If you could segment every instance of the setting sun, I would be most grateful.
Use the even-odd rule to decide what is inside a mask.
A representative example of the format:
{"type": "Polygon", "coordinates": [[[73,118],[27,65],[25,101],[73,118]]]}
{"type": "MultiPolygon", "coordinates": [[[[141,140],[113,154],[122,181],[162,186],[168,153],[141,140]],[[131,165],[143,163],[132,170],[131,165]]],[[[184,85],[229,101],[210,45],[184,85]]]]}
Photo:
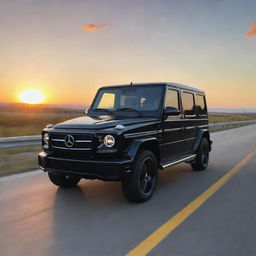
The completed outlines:
{"type": "Polygon", "coordinates": [[[19,97],[21,102],[29,104],[36,104],[41,103],[43,102],[45,97],[43,93],[38,90],[34,89],[29,89],[22,92],[19,97]]]}

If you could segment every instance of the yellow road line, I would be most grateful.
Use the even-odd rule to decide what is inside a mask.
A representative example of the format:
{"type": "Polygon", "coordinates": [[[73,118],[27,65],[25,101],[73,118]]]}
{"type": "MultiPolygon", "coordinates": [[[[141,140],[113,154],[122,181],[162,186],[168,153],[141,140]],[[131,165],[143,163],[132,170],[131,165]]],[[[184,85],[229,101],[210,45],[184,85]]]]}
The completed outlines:
{"type": "Polygon", "coordinates": [[[173,231],[184,221],[195,211],[207,200],[219,189],[236,173],[251,160],[255,156],[256,152],[253,152],[248,155],[240,162],[221,178],[198,197],[165,223],[150,235],[137,246],[132,250],[125,256],[145,256],[154,248],[168,235],[173,231]]]}

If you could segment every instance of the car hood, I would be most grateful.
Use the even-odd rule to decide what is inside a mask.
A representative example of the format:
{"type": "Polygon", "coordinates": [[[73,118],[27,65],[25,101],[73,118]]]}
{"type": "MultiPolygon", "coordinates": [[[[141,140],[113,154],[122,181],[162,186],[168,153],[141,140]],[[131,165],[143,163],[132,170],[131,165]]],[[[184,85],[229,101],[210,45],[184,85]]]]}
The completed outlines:
{"type": "Polygon", "coordinates": [[[62,123],[56,125],[55,128],[60,129],[90,129],[97,130],[104,129],[113,128],[117,125],[125,125],[123,126],[131,125],[148,122],[152,122],[157,121],[157,119],[148,117],[146,119],[145,117],[141,118],[134,118],[124,119],[111,117],[107,116],[98,117],[94,117],[84,116],[86,117],[81,117],[69,120],[62,123]]]}

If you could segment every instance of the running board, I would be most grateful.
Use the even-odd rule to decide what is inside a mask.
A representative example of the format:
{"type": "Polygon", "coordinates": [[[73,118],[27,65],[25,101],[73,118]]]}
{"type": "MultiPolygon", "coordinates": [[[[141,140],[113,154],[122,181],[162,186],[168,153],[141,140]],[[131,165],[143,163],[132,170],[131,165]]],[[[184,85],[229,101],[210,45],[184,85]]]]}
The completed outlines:
{"type": "Polygon", "coordinates": [[[161,164],[160,162],[160,167],[163,169],[169,167],[173,165],[175,165],[182,162],[191,161],[195,159],[196,155],[196,154],[189,156],[175,161],[167,163],[161,164]]]}

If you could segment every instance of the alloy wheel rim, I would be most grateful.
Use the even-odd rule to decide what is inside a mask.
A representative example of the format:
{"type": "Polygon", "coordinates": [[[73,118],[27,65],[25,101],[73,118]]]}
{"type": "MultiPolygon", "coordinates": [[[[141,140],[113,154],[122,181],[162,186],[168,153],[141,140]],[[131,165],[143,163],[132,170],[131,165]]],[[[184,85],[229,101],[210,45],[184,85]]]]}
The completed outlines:
{"type": "Polygon", "coordinates": [[[151,194],[151,193],[153,190],[155,183],[155,170],[153,160],[149,157],[145,159],[144,160],[141,166],[140,183],[140,187],[144,194],[147,195],[151,194]]]}
{"type": "Polygon", "coordinates": [[[205,167],[208,163],[209,158],[209,154],[208,145],[207,144],[204,144],[203,149],[202,157],[202,161],[205,167]]]}

